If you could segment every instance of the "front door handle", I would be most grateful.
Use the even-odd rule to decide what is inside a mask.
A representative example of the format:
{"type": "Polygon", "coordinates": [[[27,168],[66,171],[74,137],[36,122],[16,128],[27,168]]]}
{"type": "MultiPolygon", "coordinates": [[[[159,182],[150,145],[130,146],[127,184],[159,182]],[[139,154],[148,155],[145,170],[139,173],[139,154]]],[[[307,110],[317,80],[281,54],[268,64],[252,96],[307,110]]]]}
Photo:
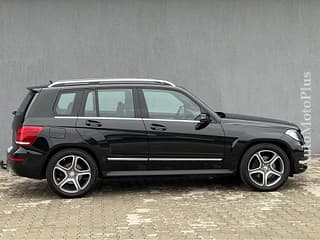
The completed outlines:
{"type": "Polygon", "coordinates": [[[154,131],[165,131],[168,129],[164,126],[159,124],[151,124],[151,125],[150,129],[154,131]]]}
{"type": "Polygon", "coordinates": [[[93,127],[101,127],[102,125],[102,123],[98,121],[94,120],[87,120],[85,123],[85,125],[93,127]]]}

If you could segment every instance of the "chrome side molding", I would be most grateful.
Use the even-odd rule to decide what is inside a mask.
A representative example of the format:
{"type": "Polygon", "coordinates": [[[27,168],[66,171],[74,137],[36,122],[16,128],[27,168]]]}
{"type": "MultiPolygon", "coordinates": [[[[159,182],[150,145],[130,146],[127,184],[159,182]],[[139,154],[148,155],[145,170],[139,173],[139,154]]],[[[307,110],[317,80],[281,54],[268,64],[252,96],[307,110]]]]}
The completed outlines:
{"type": "Polygon", "coordinates": [[[220,158],[160,158],[150,157],[152,158],[144,157],[110,157],[106,159],[110,161],[149,161],[147,160],[154,161],[221,161],[224,159],[220,158]]]}

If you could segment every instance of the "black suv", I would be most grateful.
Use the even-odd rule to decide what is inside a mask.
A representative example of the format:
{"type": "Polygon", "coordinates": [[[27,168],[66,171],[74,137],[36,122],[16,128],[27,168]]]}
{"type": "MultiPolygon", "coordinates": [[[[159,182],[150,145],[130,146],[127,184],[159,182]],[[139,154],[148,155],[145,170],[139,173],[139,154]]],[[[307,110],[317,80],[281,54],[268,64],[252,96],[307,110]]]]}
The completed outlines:
{"type": "Polygon", "coordinates": [[[8,164],[20,176],[41,179],[46,178],[51,189],[58,194],[67,197],[77,197],[85,194],[94,187],[97,178],[113,176],[170,175],[234,175],[238,174],[247,185],[261,191],[275,190],[285,183],[288,177],[306,170],[307,162],[304,153],[304,139],[297,125],[284,121],[233,114],[215,112],[204,103],[184,89],[164,80],[140,79],[96,79],[86,80],[59,81],[43,87],[30,87],[27,95],[15,115],[13,123],[13,140],[8,152],[8,164]]]}

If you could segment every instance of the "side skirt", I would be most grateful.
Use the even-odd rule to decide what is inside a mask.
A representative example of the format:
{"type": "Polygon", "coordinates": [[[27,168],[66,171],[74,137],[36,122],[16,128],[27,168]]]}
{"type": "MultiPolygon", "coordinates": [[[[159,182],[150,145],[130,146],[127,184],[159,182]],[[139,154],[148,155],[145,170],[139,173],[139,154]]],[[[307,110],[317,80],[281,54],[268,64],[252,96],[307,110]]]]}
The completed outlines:
{"type": "Polygon", "coordinates": [[[235,172],[231,170],[227,169],[202,169],[198,170],[148,170],[128,171],[113,171],[103,172],[104,177],[125,176],[156,176],[177,175],[233,175],[235,172]]]}

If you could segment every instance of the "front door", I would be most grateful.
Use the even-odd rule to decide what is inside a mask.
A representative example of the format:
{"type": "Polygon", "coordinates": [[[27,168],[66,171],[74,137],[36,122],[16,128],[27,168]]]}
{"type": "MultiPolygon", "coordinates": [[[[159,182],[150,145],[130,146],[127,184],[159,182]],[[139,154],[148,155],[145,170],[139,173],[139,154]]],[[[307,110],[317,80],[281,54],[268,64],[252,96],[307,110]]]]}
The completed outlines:
{"type": "Polygon", "coordinates": [[[90,144],[100,158],[105,172],[121,170],[121,171],[130,170],[146,170],[148,161],[147,136],[144,124],[141,118],[138,117],[138,109],[136,98],[136,90],[131,88],[107,88],[105,89],[88,90],[84,104],[83,111],[77,122],[77,129],[86,142],[90,144]]]}
{"type": "Polygon", "coordinates": [[[146,88],[139,90],[140,101],[144,107],[144,121],[148,133],[149,141],[149,151],[150,169],[155,170],[174,169],[178,170],[207,169],[221,168],[223,163],[224,151],[224,133],[220,124],[214,121],[204,125],[200,124],[199,118],[200,114],[206,111],[201,105],[183,91],[161,88],[146,88]]]}

